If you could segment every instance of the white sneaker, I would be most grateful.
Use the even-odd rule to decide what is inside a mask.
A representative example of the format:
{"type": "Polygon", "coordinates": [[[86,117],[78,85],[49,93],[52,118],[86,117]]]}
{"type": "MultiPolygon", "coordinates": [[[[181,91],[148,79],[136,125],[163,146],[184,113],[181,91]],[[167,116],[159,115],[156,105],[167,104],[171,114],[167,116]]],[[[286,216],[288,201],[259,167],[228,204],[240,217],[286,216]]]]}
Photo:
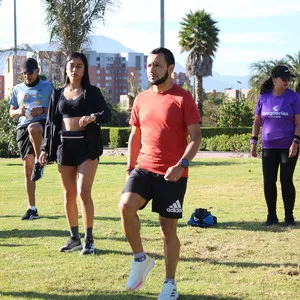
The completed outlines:
{"type": "Polygon", "coordinates": [[[155,264],[154,260],[147,255],[145,260],[141,262],[133,261],[132,264],[131,269],[128,280],[127,281],[127,289],[130,290],[135,291],[141,288],[144,284],[146,277],[155,264]]]}
{"type": "Polygon", "coordinates": [[[178,299],[179,295],[177,292],[177,288],[176,285],[169,281],[169,282],[163,284],[162,290],[158,298],[158,300],[174,300],[178,299]]]}

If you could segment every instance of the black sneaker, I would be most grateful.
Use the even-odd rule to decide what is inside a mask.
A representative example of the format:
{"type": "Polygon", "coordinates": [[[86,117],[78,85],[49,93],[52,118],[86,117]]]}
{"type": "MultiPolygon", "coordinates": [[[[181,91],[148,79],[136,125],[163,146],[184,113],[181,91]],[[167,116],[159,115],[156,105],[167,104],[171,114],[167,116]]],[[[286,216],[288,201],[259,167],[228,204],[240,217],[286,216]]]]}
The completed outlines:
{"type": "Polygon", "coordinates": [[[294,226],[295,224],[295,222],[294,217],[290,217],[292,218],[285,218],[285,223],[284,221],[285,226],[294,226]]]}
{"type": "Polygon", "coordinates": [[[37,210],[33,210],[29,208],[26,212],[22,217],[21,220],[30,220],[39,219],[38,211],[37,210]]]}
{"type": "Polygon", "coordinates": [[[91,254],[93,255],[95,251],[94,246],[94,242],[93,238],[86,238],[85,241],[84,246],[80,254],[83,255],[91,254]]]}
{"type": "Polygon", "coordinates": [[[35,163],[33,171],[31,177],[31,181],[35,181],[34,182],[42,178],[43,176],[44,170],[44,166],[43,166],[38,162],[36,163],[35,163]]]}
{"type": "Polygon", "coordinates": [[[70,252],[82,250],[82,245],[80,239],[81,238],[77,238],[71,237],[63,247],[61,247],[59,251],[62,252],[70,252]]]}
{"type": "Polygon", "coordinates": [[[279,221],[276,215],[275,216],[273,215],[268,215],[267,220],[265,223],[265,226],[271,226],[278,223],[279,221]]]}

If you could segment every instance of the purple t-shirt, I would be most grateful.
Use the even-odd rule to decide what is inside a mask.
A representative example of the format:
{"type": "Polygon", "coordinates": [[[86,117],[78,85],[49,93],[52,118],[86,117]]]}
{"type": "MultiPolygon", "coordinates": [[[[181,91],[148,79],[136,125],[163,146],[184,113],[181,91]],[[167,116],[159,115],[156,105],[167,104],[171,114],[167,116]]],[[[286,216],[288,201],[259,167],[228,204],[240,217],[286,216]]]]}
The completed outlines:
{"type": "Polygon", "coordinates": [[[271,91],[260,95],[255,110],[255,114],[260,115],[262,120],[262,148],[267,149],[273,148],[282,149],[287,149],[291,146],[295,131],[295,115],[300,113],[300,95],[288,88],[281,96],[274,96],[271,91]]]}

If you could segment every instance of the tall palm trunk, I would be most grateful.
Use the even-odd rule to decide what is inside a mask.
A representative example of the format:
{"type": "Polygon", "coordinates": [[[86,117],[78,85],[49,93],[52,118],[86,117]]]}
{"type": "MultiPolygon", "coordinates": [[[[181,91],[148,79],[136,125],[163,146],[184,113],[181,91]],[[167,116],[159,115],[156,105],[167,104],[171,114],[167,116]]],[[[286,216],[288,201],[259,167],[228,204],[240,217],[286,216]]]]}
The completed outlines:
{"type": "Polygon", "coordinates": [[[203,77],[198,75],[196,75],[196,84],[195,89],[196,101],[199,112],[201,117],[203,117],[203,77]]]}

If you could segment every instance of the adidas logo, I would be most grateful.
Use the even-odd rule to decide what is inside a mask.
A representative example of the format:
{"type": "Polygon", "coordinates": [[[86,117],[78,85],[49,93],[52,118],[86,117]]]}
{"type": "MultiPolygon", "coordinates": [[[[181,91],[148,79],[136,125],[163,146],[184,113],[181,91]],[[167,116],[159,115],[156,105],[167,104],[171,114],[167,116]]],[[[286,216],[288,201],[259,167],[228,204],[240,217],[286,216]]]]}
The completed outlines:
{"type": "Polygon", "coordinates": [[[182,208],[179,200],[178,200],[175,202],[167,208],[167,212],[177,213],[182,212],[182,208]]]}

